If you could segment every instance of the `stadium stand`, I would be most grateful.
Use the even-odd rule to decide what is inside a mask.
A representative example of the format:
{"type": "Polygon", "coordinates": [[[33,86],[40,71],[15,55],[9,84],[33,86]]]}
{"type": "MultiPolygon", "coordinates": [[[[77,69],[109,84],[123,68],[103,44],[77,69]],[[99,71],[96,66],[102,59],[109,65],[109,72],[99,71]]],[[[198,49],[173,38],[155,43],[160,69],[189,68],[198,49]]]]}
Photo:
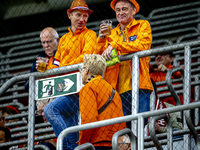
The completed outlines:
{"type": "MultiPolygon", "coordinates": [[[[200,2],[196,2],[157,9],[156,9],[150,13],[148,17],[138,14],[135,19],[146,19],[151,23],[153,39],[152,48],[159,48],[165,46],[172,46],[175,44],[180,44],[200,39],[200,2]]],[[[8,53],[0,52],[1,63],[0,72],[0,84],[1,86],[12,77],[15,77],[29,73],[30,68],[38,53],[42,52],[43,50],[41,46],[39,37],[40,31],[0,38],[0,48],[7,51],[8,53]]],[[[5,118],[8,120],[18,118],[23,120],[13,123],[6,124],[6,126],[11,127],[14,125],[19,125],[21,126],[10,130],[12,134],[12,138],[26,138],[24,139],[5,143],[11,146],[21,144],[26,144],[28,141],[27,137],[28,133],[27,118],[29,112],[28,109],[28,93],[24,91],[23,81],[19,81],[7,90],[4,95],[0,97],[1,108],[8,105],[18,106],[21,113],[16,115],[12,115],[5,118]]],[[[193,46],[191,46],[192,60],[191,67],[191,86],[195,88],[195,101],[199,101],[200,69],[200,43],[193,46]]],[[[176,56],[174,61],[174,66],[180,66],[184,65],[184,48],[180,46],[179,50],[174,52],[176,56]]],[[[38,128],[45,127],[49,127],[50,123],[40,123],[35,125],[35,134],[50,133],[54,130],[51,127],[44,130],[38,128]]],[[[100,21],[87,23],[87,27],[97,32],[98,33],[100,21]]],[[[151,142],[151,136],[145,136],[144,139],[145,143],[144,148],[156,146],[151,142]]],[[[159,94],[159,92],[168,91],[167,87],[163,88],[158,88],[158,93],[159,97],[164,97],[171,96],[170,92],[163,94],[159,94]]],[[[53,134],[35,137],[35,141],[39,141],[42,139],[48,139],[57,137],[53,134]]],[[[175,89],[177,94],[184,94],[183,88],[184,84],[173,86],[175,89]]],[[[60,36],[67,32],[67,27],[56,28],[60,36]]],[[[199,121],[198,109],[195,109],[195,126],[199,121]]],[[[155,86],[165,85],[167,82],[158,82],[155,86]]],[[[113,26],[117,26],[117,20],[112,18],[113,26]]],[[[151,55],[151,64],[155,65],[154,61],[155,57],[151,55]]],[[[39,145],[34,148],[39,147],[43,149],[48,149],[47,147],[39,145]]],[[[180,82],[182,79],[175,79],[171,82],[180,82]]],[[[180,134],[189,133],[189,130],[184,130],[180,134]]],[[[166,134],[161,134],[156,137],[166,137],[166,134]]],[[[161,144],[165,144],[168,142],[165,138],[161,144]]],[[[177,136],[180,132],[176,132],[172,133],[177,136]]],[[[0,148],[5,145],[0,144],[0,148]]],[[[183,142],[182,145],[179,147],[183,147],[183,142]]],[[[26,148],[20,148],[25,150],[26,148]]],[[[196,129],[200,130],[200,128],[196,129]]]]}

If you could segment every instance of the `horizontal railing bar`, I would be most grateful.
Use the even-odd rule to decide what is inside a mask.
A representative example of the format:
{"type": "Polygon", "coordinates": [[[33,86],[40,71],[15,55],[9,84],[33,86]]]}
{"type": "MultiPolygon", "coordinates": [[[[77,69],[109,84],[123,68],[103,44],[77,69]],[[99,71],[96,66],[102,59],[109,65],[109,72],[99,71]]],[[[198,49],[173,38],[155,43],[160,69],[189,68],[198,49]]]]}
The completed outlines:
{"type": "Polygon", "coordinates": [[[81,125],[77,126],[70,127],[64,130],[59,134],[57,142],[57,146],[58,150],[62,146],[58,144],[62,144],[62,141],[63,139],[67,134],[79,131],[91,129],[114,124],[125,122],[130,122],[128,121],[137,120],[141,115],[144,118],[153,117],[151,116],[156,116],[164,114],[171,113],[179,111],[192,109],[200,107],[200,101],[198,102],[196,102],[185,105],[178,106],[170,108],[168,108],[152,111],[140,113],[132,115],[130,115],[122,117],[115,118],[107,120],[100,121],[86,124],[81,125]]]}
{"type": "MultiPolygon", "coordinates": [[[[21,127],[15,128],[10,130],[12,134],[13,133],[20,132],[28,130],[28,126],[24,126],[26,127],[21,127]]],[[[35,129],[40,128],[51,126],[51,125],[48,121],[47,123],[35,124],[35,129]]]]}
{"type": "Polygon", "coordinates": [[[182,48],[183,48],[188,45],[189,46],[195,46],[200,45],[200,40],[195,40],[197,41],[188,42],[177,44],[172,45],[168,46],[165,46],[161,47],[148,50],[142,51],[141,51],[134,53],[126,55],[123,55],[119,56],[121,61],[131,60],[134,55],[137,55],[139,58],[144,57],[160,54],[164,52],[164,51],[168,51],[169,53],[175,51],[176,49],[176,51],[182,48]]]}
{"type": "Polygon", "coordinates": [[[8,96],[2,97],[1,95],[0,99],[0,103],[2,100],[2,102],[8,100],[20,98],[27,97],[28,95],[28,93],[22,93],[24,94],[20,94],[8,96]]]}
{"type": "MultiPolygon", "coordinates": [[[[54,131],[52,127],[49,128],[45,128],[37,130],[35,130],[34,134],[35,132],[35,136],[36,135],[47,133],[55,132],[54,131]]],[[[10,137],[15,138],[27,137],[28,133],[29,132],[24,132],[22,133],[14,134],[10,137]]]]}

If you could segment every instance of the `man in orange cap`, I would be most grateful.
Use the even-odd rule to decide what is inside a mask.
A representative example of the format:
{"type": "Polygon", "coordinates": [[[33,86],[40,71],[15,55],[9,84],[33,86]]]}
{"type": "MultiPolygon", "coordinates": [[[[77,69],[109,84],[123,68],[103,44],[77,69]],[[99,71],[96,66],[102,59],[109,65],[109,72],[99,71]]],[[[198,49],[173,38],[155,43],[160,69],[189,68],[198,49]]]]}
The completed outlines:
{"type": "MultiPolygon", "coordinates": [[[[106,29],[107,31],[108,26],[103,24],[100,25],[99,36],[97,40],[98,44],[97,48],[95,52],[101,54],[108,60],[112,58],[111,52],[113,48],[117,49],[118,53],[122,55],[150,49],[152,41],[152,37],[150,23],[146,20],[138,20],[138,21],[134,19],[134,15],[139,11],[139,4],[134,0],[112,0],[111,4],[111,8],[115,11],[117,19],[119,23],[118,26],[111,31],[111,35],[104,34],[106,29]]],[[[107,68],[106,73],[104,77],[113,87],[117,89],[121,97],[123,105],[123,109],[124,115],[131,115],[132,95],[132,75],[131,68],[132,70],[132,65],[131,61],[125,61],[120,63],[121,65],[118,64],[107,68]]],[[[139,113],[141,112],[150,111],[150,94],[152,90],[152,86],[149,74],[149,57],[139,58],[139,103],[138,101],[139,107],[139,113]]],[[[127,125],[130,129],[130,123],[127,123],[127,125]]],[[[145,124],[147,123],[147,119],[145,119],[145,124]]]]}
{"type": "MultiPolygon", "coordinates": [[[[55,58],[54,64],[56,64],[60,67],[76,64],[83,62],[83,56],[86,54],[92,54],[95,48],[96,44],[96,33],[93,31],[86,28],[86,24],[89,16],[92,12],[88,7],[84,0],[74,0],[71,5],[71,8],[67,10],[68,17],[71,21],[71,28],[68,28],[69,32],[61,37],[58,47],[57,51],[54,58],[55,58]]],[[[58,137],[61,132],[65,129],[72,126],[78,125],[79,103],[79,98],[78,94],[70,94],[72,95],[63,96],[55,98],[52,102],[45,106],[44,110],[44,114],[47,119],[51,124],[57,137],[58,137]]],[[[79,137],[78,132],[68,134],[63,141],[63,149],[72,150],[77,146],[76,141],[77,143],[79,137]]]]}

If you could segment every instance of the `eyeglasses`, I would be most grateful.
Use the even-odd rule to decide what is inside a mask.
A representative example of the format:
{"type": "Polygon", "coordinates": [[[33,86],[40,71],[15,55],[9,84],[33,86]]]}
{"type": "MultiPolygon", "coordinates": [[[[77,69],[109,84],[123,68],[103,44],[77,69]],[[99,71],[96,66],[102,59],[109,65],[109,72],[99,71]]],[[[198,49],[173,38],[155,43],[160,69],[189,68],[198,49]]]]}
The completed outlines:
{"type": "Polygon", "coordinates": [[[54,41],[52,40],[48,40],[50,41],[41,41],[42,45],[46,44],[44,43],[50,44],[54,41]]]}
{"type": "Polygon", "coordinates": [[[87,68],[89,72],[89,69],[86,67],[81,67],[80,66],[79,71],[81,74],[82,70],[87,68]]]}

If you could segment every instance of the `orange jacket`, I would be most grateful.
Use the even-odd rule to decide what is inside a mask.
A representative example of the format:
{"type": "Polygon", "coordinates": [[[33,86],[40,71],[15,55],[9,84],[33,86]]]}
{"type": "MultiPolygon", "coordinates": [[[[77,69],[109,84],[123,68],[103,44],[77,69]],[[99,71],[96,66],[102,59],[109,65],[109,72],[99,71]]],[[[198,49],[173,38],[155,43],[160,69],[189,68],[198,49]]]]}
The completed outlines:
{"type": "MultiPolygon", "coordinates": [[[[104,50],[109,46],[107,45],[111,45],[112,47],[117,49],[118,53],[122,55],[150,49],[152,41],[151,28],[149,22],[145,20],[141,20],[137,21],[134,18],[126,27],[125,29],[126,37],[122,37],[124,36],[120,30],[120,24],[115,28],[111,30],[111,35],[101,40],[98,36],[97,42],[98,44],[96,49],[94,53],[97,53],[102,54],[104,50]]],[[[132,65],[131,61],[123,61],[125,62],[121,62],[121,66],[117,65],[114,67],[119,68],[114,71],[113,70],[113,66],[108,68],[107,68],[105,76],[105,78],[113,87],[118,89],[119,94],[123,93],[132,89],[132,72],[131,74],[132,65]],[[114,79],[110,79],[110,76],[114,77],[114,79]],[[109,74],[108,76],[106,75],[109,74]]],[[[149,71],[149,57],[139,58],[139,88],[142,89],[146,89],[153,90],[152,85],[150,80],[149,71]]]]}
{"type": "MultiPolygon", "coordinates": [[[[81,116],[81,124],[83,124],[104,120],[123,116],[122,105],[121,99],[118,93],[116,92],[112,102],[110,104],[100,115],[98,115],[98,111],[106,102],[111,94],[112,90],[112,86],[103,79],[102,80],[102,76],[95,76],[95,78],[92,78],[81,90],[79,94],[79,104],[81,116]]],[[[111,146],[112,137],[114,133],[127,127],[125,123],[119,123],[121,124],[116,124],[97,128],[88,130],[80,131],[79,134],[79,144],[82,144],[88,142],[92,143],[95,146],[111,146]],[[110,142],[105,142],[105,141],[109,141],[110,142]]]]}
{"type": "Polygon", "coordinates": [[[84,62],[83,61],[83,56],[86,54],[92,54],[95,48],[96,44],[96,32],[95,32],[84,27],[82,30],[77,30],[73,35],[73,33],[70,28],[68,28],[69,32],[61,37],[55,57],[56,61],[59,63],[59,67],[68,66],[66,65],[71,65],[84,62]]]}
{"type": "MultiPolygon", "coordinates": [[[[168,73],[164,72],[161,72],[160,71],[156,72],[150,73],[150,77],[154,80],[154,82],[166,81],[166,74],[168,73]]],[[[176,106],[176,105],[175,101],[173,97],[167,97],[165,98],[160,98],[160,100],[164,101],[162,102],[166,102],[168,103],[176,106]]],[[[171,79],[180,78],[182,77],[181,73],[179,71],[174,73],[173,72],[171,79]]],[[[179,95],[179,98],[181,102],[182,105],[183,103],[183,95],[179,95]]],[[[171,66],[173,65],[170,64],[169,66],[165,66],[170,69],[175,68],[171,66]]],[[[164,87],[166,87],[166,85],[162,85],[164,86],[159,86],[159,88],[164,87]]],[[[167,93],[169,91],[164,91],[166,92],[162,92],[159,94],[163,93],[167,93]]],[[[172,84],[175,85],[180,83],[174,83],[176,84],[172,84]]]]}

